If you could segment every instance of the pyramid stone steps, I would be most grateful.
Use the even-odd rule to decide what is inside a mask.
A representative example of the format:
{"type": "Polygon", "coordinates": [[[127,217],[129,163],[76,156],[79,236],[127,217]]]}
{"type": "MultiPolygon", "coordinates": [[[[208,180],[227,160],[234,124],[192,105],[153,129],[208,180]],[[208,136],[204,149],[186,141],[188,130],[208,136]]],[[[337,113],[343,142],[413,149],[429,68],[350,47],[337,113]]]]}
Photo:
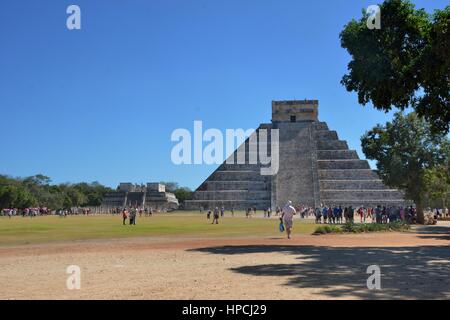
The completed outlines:
{"type": "Polygon", "coordinates": [[[336,131],[328,130],[322,130],[320,131],[316,131],[316,133],[317,139],[322,140],[338,140],[338,136],[336,131]]]}
{"type": "Polygon", "coordinates": [[[359,160],[359,158],[356,151],[354,150],[318,150],[317,153],[317,159],[320,160],[329,160],[348,159],[355,159],[359,160]]]}
{"type": "Polygon", "coordinates": [[[270,200],[270,197],[267,191],[243,190],[223,190],[201,191],[197,190],[194,194],[194,199],[197,200],[250,200],[248,199],[257,200],[270,200]]]}
{"type": "Polygon", "coordinates": [[[374,179],[379,179],[379,177],[375,171],[370,169],[358,169],[354,170],[338,169],[322,169],[318,170],[319,180],[351,180],[374,179]]]}
{"type": "Polygon", "coordinates": [[[356,169],[370,169],[370,167],[367,161],[366,160],[352,159],[340,159],[336,160],[318,160],[318,168],[321,169],[347,169],[351,170],[356,169]]]}
{"type": "Polygon", "coordinates": [[[271,148],[269,143],[268,149],[269,148],[266,152],[266,150],[261,151],[261,154],[258,150],[258,152],[246,152],[244,157],[237,159],[239,158],[234,158],[234,164],[241,164],[245,163],[249,164],[251,163],[255,163],[255,158],[257,163],[260,163],[261,159],[261,155],[264,157],[271,157],[271,148]],[[241,160],[244,159],[244,161],[241,160]]]}
{"type": "Polygon", "coordinates": [[[328,127],[327,123],[325,122],[323,122],[317,121],[315,125],[316,130],[318,131],[325,130],[329,130],[328,127]]]}
{"type": "Polygon", "coordinates": [[[262,181],[218,181],[210,180],[212,181],[207,181],[202,184],[202,189],[198,188],[203,191],[210,190],[208,191],[221,190],[247,190],[264,191],[268,191],[268,186],[266,182],[262,181]]]}
{"type": "Polygon", "coordinates": [[[200,208],[204,208],[205,210],[212,209],[216,207],[220,208],[222,206],[227,210],[233,209],[238,210],[257,207],[259,209],[263,209],[271,207],[271,203],[270,199],[268,200],[238,200],[232,199],[234,200],[227,200],[224,199],[220,200],[190,200],[187,202],[186,209],[193,210],[197,210],[200,208]]]}
{"type": "Polygon", "coordinates": [[[359,190],[357,189],[366,190],[385,190],[389,188],[383,184],[381,180],[373,179],[375,180],[319,180],[321,190],[327,189],[330,190],[359,190]]]}
{"type": "Polygon", "coordinates": [[[337,150],[348,149],[348,146],[346,141],[340,140],[318,140],[317,143],[317,150],[337,150]]]}
{"type": "Polygon", "coordinates": [[[220,191],[222,190],[214,191],[203,191],[197,190],[194,194],[194,200],[209,200],[207,201],[214,200],[245,200],[247,199],[248,191],[246,190],[236,190],[220,191]]]}
{"type": "Polygon", "coordinates": [[[259,172],[260,168],[260,165],[258,164],[225,164],[227,163],[223,164],[218,168],[222,171],[254,171],[259,172]]]}
{"type": "Polygon", "coordinates": [[[260,181],[261,176],[259,171],[216,171],[212,174],[211,179],[215,181],[235,181],[240,180],[249,181],[247,180],[254,181],[260,181]]]}

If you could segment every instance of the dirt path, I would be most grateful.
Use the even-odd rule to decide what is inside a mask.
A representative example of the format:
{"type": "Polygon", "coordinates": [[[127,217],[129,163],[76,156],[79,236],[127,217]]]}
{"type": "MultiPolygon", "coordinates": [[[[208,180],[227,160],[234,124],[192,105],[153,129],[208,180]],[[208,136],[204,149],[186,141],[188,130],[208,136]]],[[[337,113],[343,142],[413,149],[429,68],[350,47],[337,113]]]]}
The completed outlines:
{"type": "Polygon", "coordinates": [[[172,239],[156,238],[145,238],[114,240],[81,241],[70,243],[51,244],[0,248],[0,299],[233,299],[356,299],[363,298],[450,299],[450,227],[431,227],[417,230],[413,233],[378,233],[358,235],[345,235],[299,236],[291,240],[280,238],[201,239],[183,238],[172,239]],[[74,264],[81,267],[81,290],[68,290],[66,286],[66,267],[74,264]],[[368,290],[366,285],[368,265],[380,265],[382,290],[368,290]]]}

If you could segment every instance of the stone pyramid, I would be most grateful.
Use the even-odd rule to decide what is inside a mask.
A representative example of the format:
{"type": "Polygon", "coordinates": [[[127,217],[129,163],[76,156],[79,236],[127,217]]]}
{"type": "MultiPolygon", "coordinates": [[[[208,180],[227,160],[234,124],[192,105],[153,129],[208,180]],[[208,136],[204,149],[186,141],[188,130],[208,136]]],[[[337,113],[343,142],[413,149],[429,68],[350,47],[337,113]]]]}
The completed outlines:
{"type": "Polygon", "coordinates": [[[353,206],[406,205],[402,192],[385,186],[375,171],[371,169],[368,162],[359,158],[355,150],[349,150],[347,142],[339,139],[336,131],[330,130],[326,123],[318,121],[318,100],[296,100],[292,101],[272,101],[272,122],[268,124],[261,124],[256,131],[257,137],[262,128],[268,133],[268,151],[272,150],[270,129],[278,129],[279,167],[275,175],[261,175],[262,164],[250,164],[249,159],[251,152],[248,138],[230,157],[237,159],[238,150],[245,151],[245,164],[229,164],[227,160],[217,168],[194,192],[193,199],[185,202],[185,208],[193,210],[220,207],[239,209],[254,207],[258,209],[281,207],[290,199],[294,204],[302,204],[310,206],[331,205],[353,206]]]}

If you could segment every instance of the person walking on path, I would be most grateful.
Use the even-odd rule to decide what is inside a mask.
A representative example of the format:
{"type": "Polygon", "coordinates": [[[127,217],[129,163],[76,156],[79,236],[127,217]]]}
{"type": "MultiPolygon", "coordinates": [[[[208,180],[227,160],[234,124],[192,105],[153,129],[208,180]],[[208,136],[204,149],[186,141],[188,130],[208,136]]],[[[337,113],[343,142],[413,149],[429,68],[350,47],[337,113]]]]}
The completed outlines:
{"type": "Polygon", "coordinates": [[[296,213],[296,209],[292,206],[292,202],[290,201],[289,200],[282,210],[282,218],[285,228],[288,240],[289,238],[290,240],[293,226],[293,217],[296,213]]]}
{"type": "Polygon", "coordinates": [[[215,207],[213,215],[213,220],[212,224],[218,224],[219,216],[219,211],[218,207],[215,207]]]}
{"type": "Polygon", "coordinates": [[[316,217],[315,222],[316,224],[320,224],[321,222],[322,213],[320,209],[321,208],[316,207],[315,212],[315,219],[316,217]]]}
{"type": "Polygon", "coordinates": [[[137,212],[135,208],[133,208],[130,213],[129,224],[131,225],[135,225],[136,223],[136,218],[137,212]]]}

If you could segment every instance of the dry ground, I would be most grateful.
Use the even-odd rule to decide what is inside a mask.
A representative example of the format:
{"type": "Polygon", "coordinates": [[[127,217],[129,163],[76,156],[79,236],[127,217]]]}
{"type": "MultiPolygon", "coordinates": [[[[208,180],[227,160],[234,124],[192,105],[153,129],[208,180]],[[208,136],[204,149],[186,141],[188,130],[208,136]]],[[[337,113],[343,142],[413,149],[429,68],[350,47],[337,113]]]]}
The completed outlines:
{"type": "Polygon", "coordinates": [[[450,299],[450,223],[434,227],[420,227],[409,233],[379,233],[355,235],[298,235],[290,241],[279,237],[248,237],[229,240],[221,238],[131,238],[111,240],[94,240],[0,247],[0,299],[346,299],[377,298],[410,299],[450,299]],[[368,290],[366,286],[366,267],[373,264],[379,265],[382,273],[381,290],[368,290]],[[81,290],[68,290],[66,286],[66,267],[73,264],[79,265],[81,269],[81,290]]]}

